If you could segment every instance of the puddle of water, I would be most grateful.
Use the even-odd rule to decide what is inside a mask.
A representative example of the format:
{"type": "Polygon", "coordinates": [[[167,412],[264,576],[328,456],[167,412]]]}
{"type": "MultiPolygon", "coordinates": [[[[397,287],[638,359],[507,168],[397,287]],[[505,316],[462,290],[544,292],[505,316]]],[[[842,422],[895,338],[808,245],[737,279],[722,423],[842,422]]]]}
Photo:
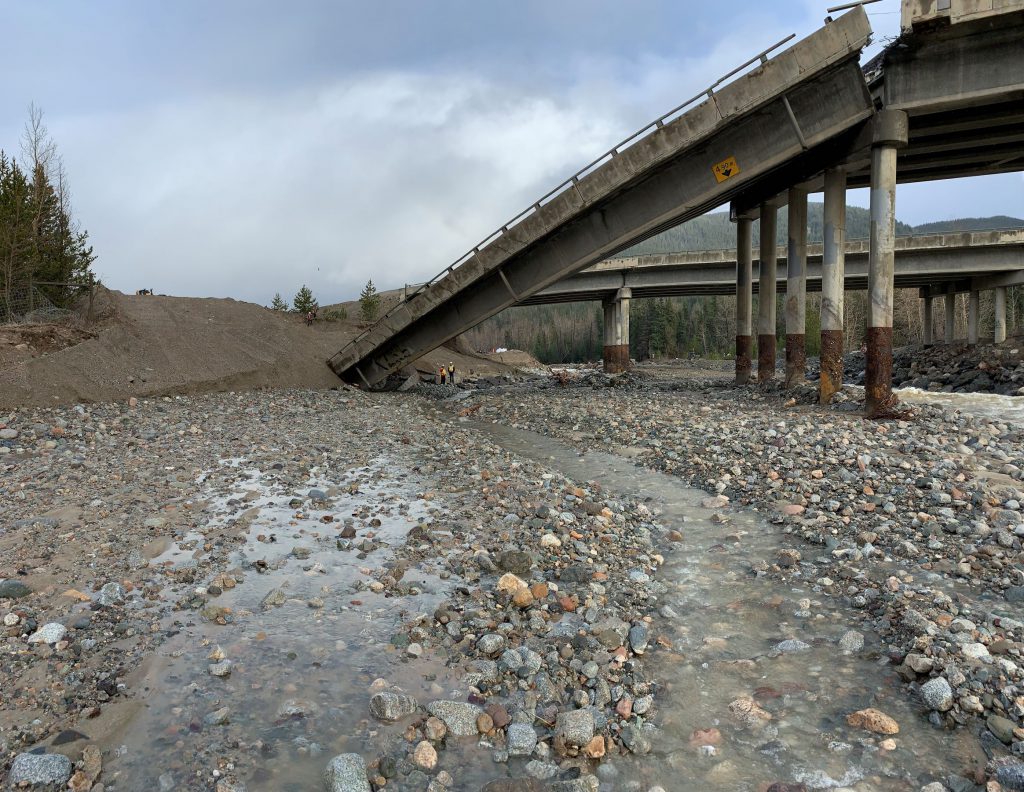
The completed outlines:
{"type": "Polygon", "coordinates": [[[894,390],[901,400],[911,403],[922,403],[936,405],[957,410],[981,418],[987,418],[1013,424],[1024,425],[1024,397],[1018,397],[987,393],[948,393],[922,390],[917,388],[908,387],[894,390]]]}
{"type": "Polygon", "coordinates": [[[403,597],[352,589],[356,581],[372,582],[366,571],[379,569],[389,557],[386,546],[402,542],[412,526],[431,521],[433,507],[416,498],[416,480],[394,474],[390,460],[333,477],[316,476],[298,491],[281,486],[272,477],[234,462],[208,475],[231,479],[231,493],[212,498],[208,524],[182,538],[151,563],[174,572],[193,566],[208,534],[242,519],[247,524],[242,545],[231,554],[229,568],[244,572],[244,582],[209,600],[210,605],[229,609],[227,625],[217,626],[193,611],[174,612],[164,627],[176,633],[161,646],[159,658],[136,687],[143,690],[144,709],[130,725],[129,733],[114,749],[115,758],[104,771],[109,790],[211,789],[218,774],[236,773],[251,790],[319,790],[324,765],[336,753],[354,751],[372,757],[400,733],[402,726],[356,726],[366,719],[371,683],[380,677],[421,699],[445,695],[426,657],[410,665],[389,641],[399,624],[417,612],[431,613],[450,583],[435,576],[429,567],[407,569],[400,583],[414,587],[403,597]],[[339,549],[339,533],[348,521],[356,530],[355,549],[339,549]],[[217,678],[209,673],[220,652],[232,663],[229,677],[217,678]],[[261,608],[262,599],[276,589],[285,593],[285,601],[277,607],[261,608]],[[312,504],[303,497],[315,486],[328,494],[329,502],[312,504]],[[359,544],[369,535],[383,545],[360,558],[359,544]],[[240,766],[227,766],[222,756],[242,756],[240,766]],[[304,500],[297,509],[292,498],[304,500]]]}
{"type": "Polygon", "coordinates": [[[631,757],[612,760],[620,780],[634,779],[670,790],[708,789],[756,790],[771,782],[804,783],[809,789],[914,790],[953,771],[962,774],[981,756],[975,738],[963,730],[952,734],[932,727],[897,678],[880,641],[857,616],[814,592],[814,580],[789,585],[753,575],[750,565],[757,560],[773,561],[780,544],[780,533],[752,511],[726,509],[727,523],[715,522],[712,512],[699,506],[708,493],[686,487],[675,477],[638,468],[622,458],[593,451],[582,455],[553,438],[496,425],[478,425],[505,448],[548,465],[577,480],[599,482],[607,493],[649,498],[663,527],[679,529],[685,540],[670,546],[658,578],[669,590],[659,601],[664,610],[656,622],[673,646],[652,653],[644,665],[658,683],[653,754],[641,760],[631,757]],[[880,748],[883,738],[846,726],[846,715],[873,706],[894,717],[901,727],[893,751],[880,748]],[[742,696],[751,698],[772,718],[752,730],[730,718],[729,704],[742,696]],[[850,629],[864,634],[865,649],[847,654],[838,647],[839,638],[850,629]],[[805,642],[806,650],[779,654],[774,647],[788,638],[805,642]],[[717,729],[717,735],[690,740],[695,731],[717,729]]]}

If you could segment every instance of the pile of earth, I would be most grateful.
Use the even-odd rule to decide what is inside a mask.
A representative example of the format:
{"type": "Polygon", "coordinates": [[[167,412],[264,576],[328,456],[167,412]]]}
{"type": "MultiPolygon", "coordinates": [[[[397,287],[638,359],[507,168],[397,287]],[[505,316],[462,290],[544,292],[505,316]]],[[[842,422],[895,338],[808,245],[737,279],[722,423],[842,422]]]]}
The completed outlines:
{"type": "MultiPolygon", "coordinates": [[[[101,288],[94,299],[94,322],[83,329],[59,325],[4,330],[0,340],[0,408],[124,400],[134,397],[262,388],[333,388],[343,384],[324,363],[361,330],[355,321],[319,321],[309,328],[298,316],[231,299],[128,295],[101,288]]],[[[498,377],[511,371],[508,366],[462,352],[442,348],[416,362],[417,369],[431,372],[452,361],[460,372],[498,377]]]]}

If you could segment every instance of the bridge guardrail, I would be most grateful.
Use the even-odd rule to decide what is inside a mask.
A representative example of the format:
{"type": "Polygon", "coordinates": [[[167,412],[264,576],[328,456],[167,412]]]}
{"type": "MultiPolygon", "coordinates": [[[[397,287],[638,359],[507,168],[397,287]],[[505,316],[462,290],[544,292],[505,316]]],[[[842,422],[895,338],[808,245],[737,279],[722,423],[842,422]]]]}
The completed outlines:
{"type": "Polygon", "coordinates": [[[502,236],[523,219],[542,208],[546,203],[571,185],[578,183],[579,179],[607,160],[619,155],[628,144],[633,144],[653,130],[660,129],[681,111],[699,100],[714,98],[714,90],[755,63],[767,63],[768,54],[797,37],[793,33],[760,52],[718,79],[705,89],[638,130],[576,172],[492,233],[431,279],[403,298],[368,328],[353,339],[348,346],[356,344],[368,335],[377,324],[386,320],[404,305],[428,288],[443,279],[489,244],[502,236]]]}

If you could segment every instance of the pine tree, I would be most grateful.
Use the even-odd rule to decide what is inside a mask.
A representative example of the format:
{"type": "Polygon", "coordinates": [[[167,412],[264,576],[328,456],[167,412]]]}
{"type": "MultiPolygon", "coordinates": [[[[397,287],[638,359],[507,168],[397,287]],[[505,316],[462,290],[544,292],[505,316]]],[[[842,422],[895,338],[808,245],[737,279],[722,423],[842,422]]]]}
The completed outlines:
{"type": "MultiPolygon", "coordinates": [[[[15,305],[14,294],[24,294],[31,283],[39,281],[81,285],[92,283],[89,267],[95,259],[92,247],[88,245],[88,234],[73,221],[69,186],[62,162],[42,120],[42,112],[32,105],[22,140],[24,169],[11,157],[0,151],[0,314],[12,315],[15,305]]],[[[54,304],[68,307],[77,296],[78,289],[46,285],[34,287],[45,293],[54,304]]]]}
{"type": "Polygon", "coordinates": [[[287,311],[288,307],[286,302],[281,297],[280,293],[276,293],[270,305],[271,310],[278,311],[287,311]]]}
{"type": "Polygon", "coordinates": [[[294,311],[303,315],[318,308],[318,304],[309,288],[304,283],[293,299],[293,307],[294,311]]]}
{"type": "Polygon", "coordinates": [[[25,286],[32,277],[32,271],[28,255],[31,243],[30,195],[31,187],[25,175],[14,160],[7,158],[4,152],[0,150],[0,316],[14,313],[14,294],[25,286]]]}
{"type": "Polygon", "coordinates": [[[372,322],[377,318],[380,308],[381,298],[371,279],[367,283],[361,293],[359,300],[361,316],[365,322],[372,322]]]}

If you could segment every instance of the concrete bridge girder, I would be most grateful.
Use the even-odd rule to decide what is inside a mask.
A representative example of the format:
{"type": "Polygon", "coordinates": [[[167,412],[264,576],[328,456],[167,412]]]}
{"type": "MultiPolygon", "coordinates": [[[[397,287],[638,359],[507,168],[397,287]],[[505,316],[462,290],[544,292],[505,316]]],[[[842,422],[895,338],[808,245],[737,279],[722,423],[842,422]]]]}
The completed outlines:
{"type": "MultiPolygon", "coordinates": [[[[737,258],[733,251],[708,251],[682,254],[655,255],[623,260],[619,269],[615,260],[604,262],[600,267],[584,271],[542,291],[522,304],[540,304],[581,300],[603,300],[622,287],[629,287],[637,298],[653,296],[730,295],[735,293],[737,258]]],[[[896,286],[907,287],[967,278],[1006,275],[1006,285],[1014,285],[1015,273],[1024,271],[1024,230],[903,237],[896,240],[896,286]]],[[[865,289],[868,272],[868,246],[865,240],[846,242],[844,254],[844,289],[865,289]]],[[[810,291],[821,291],[824,268],[824,247],[819,244],[807,247],[806,287],[810,291]]],[[[785,294],[788,289],[788,265],[784,249],[778,248],[776,258],[776,292],[785,294]]],[[[759,294],[761,269],[759,258],[752,260],[752,291],[759,294]]]]}
{"type": "Polygon", "coordinates": [[[406,363],[516,302],[510,291],[524,298],[651,235],[725,203],[747,186],[810,146],[818,145],[872,114],[871,102],[856,57],[871,35],[865,12],[857,8],[713,93],[710,98],[618,151],[519,222],[483,243],[446,275],[409,298],[404,323],[389,322],[373,328],[329,360],[330,367],[345,378],[376,383],[406,363]]]}
{"type": "MultiPolygon", "coordinates": [[[[1024,170],[1024,75],[1024,5],[1014,0],[1003,4],[1002,14],[921,32],[906,32],[899,42],[864,67],[876,106],[908,113],[908,141],[898,157],[897,182],[906,183],[1024,170]]],[[[867,121],[820,147],[813,147],[737,197],[732,204],[735,212],[748,210],[798,184],[808,184],[811,192],[821,191],[824,171],[833,166],[847,170],[849,188],[870,187],[871,155],[873,140],[872,124],[867,121]]]]}

